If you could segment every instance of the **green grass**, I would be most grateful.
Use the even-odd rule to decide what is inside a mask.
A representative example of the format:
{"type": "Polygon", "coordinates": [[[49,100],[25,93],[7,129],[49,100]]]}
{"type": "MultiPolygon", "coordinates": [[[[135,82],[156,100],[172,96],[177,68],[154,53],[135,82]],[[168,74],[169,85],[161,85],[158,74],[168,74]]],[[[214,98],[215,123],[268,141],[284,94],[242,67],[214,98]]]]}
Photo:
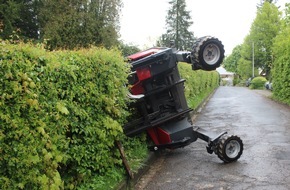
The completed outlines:
{"type": "Polygon", "coordinates": [[[212,90],[208,90],[208,91],[201,93],[198,95],[194,97],[189,97],[187,98],[188,104],[189,107],[195,110],[196,109],[197,109],[199,105],[201,105],[204,100],[214,91],[212,90]]]}

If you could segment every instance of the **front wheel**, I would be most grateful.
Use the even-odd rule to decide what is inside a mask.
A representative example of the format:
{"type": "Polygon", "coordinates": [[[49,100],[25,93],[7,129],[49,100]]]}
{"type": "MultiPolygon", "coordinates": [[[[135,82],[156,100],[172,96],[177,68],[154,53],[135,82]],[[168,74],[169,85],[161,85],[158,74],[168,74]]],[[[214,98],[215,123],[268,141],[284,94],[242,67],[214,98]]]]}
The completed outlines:
{"type": "Polygon", "coordinates": [[[219,67],[222,62],[224,58],[224,47],[222,43],[216,38],[210,36],[206,36],[200,38],[196,40],[193,46],[193,49],[191,53],[191,58],[193,65],[193,69],[195,70],[199,69],[206,70],[211,71],[209,70],[214,70],[219,67]]]}
{"type": "Polygon", "coordinates": [[[237,161],[239,159],[243,152],[243,143],[241,139],[237,136],[231,135],[233,136],[222,136],[219,140],[217,144],[216,150],[215,152],[220,159],[226,163],[237,161]]]}

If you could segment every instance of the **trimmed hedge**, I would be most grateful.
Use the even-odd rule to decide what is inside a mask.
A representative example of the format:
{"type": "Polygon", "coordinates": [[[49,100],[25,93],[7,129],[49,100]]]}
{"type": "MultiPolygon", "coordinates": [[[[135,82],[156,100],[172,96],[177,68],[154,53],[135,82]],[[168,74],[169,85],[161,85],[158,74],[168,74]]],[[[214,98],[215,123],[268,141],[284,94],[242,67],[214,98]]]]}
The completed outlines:
{"type": "Polygon", "coordinates": [[[273,51],[275,59],[273,66],[272,72],[273,92],[273,98],[279,101],[287,104],[290,105],[290,25],[280,32],[275,39],[275,42],[273,47],[273,51]]]}
{"type": "Polygon", "coordinates": [[[72,189],[85,182],[94,174],[102,175],[115,166],[122,166],[119,152],[114,144],[115,140],[125,138],[122,131],[122,126],[128,114],[126,110],[126,96],[127,90],[124,86],[127,82],[128,66],[123,62],[123,58],[118,51],[93,48],[89,50],[48,52],[40,48],[27,44],[12,45],[2,40],[0,46],[0,142],[0,189],[59,189],[68,188],[72,189]]]}
{"type": "Polygon", "coordinates": [[[208,95],[214,91],[219,85],[219,76],[218,72],[214,71],[208,71],[198,70],[194,71],[191,69],[191,65],[186,63],[179,63],[178,65],[181,77],[185,79],[186,79],[185,86],[185,96],[186,96],[189,107],[196,109],[208,95]]]}

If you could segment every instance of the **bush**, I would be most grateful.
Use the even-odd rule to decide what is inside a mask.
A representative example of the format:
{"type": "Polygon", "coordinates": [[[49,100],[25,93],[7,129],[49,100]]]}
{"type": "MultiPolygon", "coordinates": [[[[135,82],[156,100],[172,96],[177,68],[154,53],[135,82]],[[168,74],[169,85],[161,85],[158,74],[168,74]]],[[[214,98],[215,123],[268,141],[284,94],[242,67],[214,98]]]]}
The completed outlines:
{"type": "Polygon", "coordinates": [[[267,83],[267,79],[263,77],[254,77],[256,78],[252,79],[249,87],[251,89],[264,89],[264,85],[266,81],[267,83]]]}
{"type": "Polygon", "coordinates": [[[141,139],[134,140],[125,138],[122,128],[128,114],[126,107],[127,88],[123,88],[127,81],[127,75],[129,71],[128,65],[123,62],[123,58],[118,50],[108,50],[100,48],[92,48],[88,50],[47,52],[40,47],[27,44],[13,45],[1,40],[0,45],[0,131],[0,189],[73,189],[90,182],[94,177],[104,175],[113,168],[124,172],[119,152],[114,143],[117,140],[127,141],[127,152],[134,151],[132,147],[142,145],[141,139]]]}
{"type": "Polygon", "coordinates": [[[273,98],[279,101],[287,104],[290,105],[290,51],[290,26],[288,26],[280,32],[276,37],[274,42],[273,51],[275,59],[273,66],[272,74],[273,86],[273,98]]]}

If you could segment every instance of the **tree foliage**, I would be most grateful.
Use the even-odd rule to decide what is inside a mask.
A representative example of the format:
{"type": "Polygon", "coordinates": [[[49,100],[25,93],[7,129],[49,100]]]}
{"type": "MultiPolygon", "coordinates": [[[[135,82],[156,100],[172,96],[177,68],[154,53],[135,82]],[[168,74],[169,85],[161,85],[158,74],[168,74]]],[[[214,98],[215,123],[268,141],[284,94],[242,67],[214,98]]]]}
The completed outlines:
{"type": "Polygon", "coordinates": [[[260,0],[260,2],[261,3],[257,4],[257,8],[259,8],[263,6],[265,2],[272,3],[274,4],[277,3],[277,0],[260,0]]]}
{"type": "Polygon", "coordinates": [[[251,26],[249,34],[244,38],[244,42],[239,46],[239,49],[234,49],[231,55],[225,60],[224,64],[227,69],[231,71],[235,72],[235,68],[238,75],[245,79],[252,77],[253,67],[252,63],[254,58],[254,73],[256,77],[259,74],[257,69],[261,69],[268,79],[271,77],[271,73],[270,73],[273,63],[274,58],[272,49],[273,45],[273,41],[279,32],[281,27],[281,13],[278,8],[275,4],[275,1],[268,0],[264,0],[259,4],[257,6],[257,12],[256,17],[253,22],[251,26]]]}
{"type": "Polygon", "coordinates": [[[284,28],[289,26],[290,24],[290,3],[286,3],[285,6],[284,15],[285,15],[283,19],[282,20],[282,27],[284,27],[284,28]]]}
{"type": "Polygon", "coordinates": [[[126,44],[121,41],[119,47],[119,48],[124,56],[128,56],[140,51],[140,50],[137,46],[130,44],[126,44]]]}
{"type": "Polygon", "coordinates": [[[239,58],[237,70],[239,75],[242,79],[246,79],[252,76],[252,62],[243,58],[241,58],[240,60],[239,58]]]}
{"type": "Polygon", "coordinates": [[[248,60],[252,59],[252,51],[254,48],[255,63],[255,67],[263,69],[267,76],[269,76],[271,67],[272,67],[273,57],[272,48],[273,44],[273,40],[279,32],[281,24],[281,13],[276,5],[272,3],[265,1],[263,4],[263,6],[257,9],[257,15],[251,26],[250,33],[245,39],[244,44],[244,49],[245,53],[244,58],[248,60]]]}
{"type": "Polygon", "coordinates": [[[7,38],[12,34],[15,29],[15,27],[14,27],[17,22],[18,19],[19,21],[21,7],[21,3],[14,1],[0,0],[0,37],[3,38],[7,38]]]}
{"type": "Polygon", "coordinates": [[[228,57],[226,57],[223,63],[224,66],[227,71],[231,71],[232,72],[237,73],[237,70],[238,62],[241,57],[241,45],[239,45],[235,47],[232,52],[228,57]]]}
{"type": "Polygon", "coordinates": [[[158,45],[165,46],[169,46],[173,41],[175,48],[183,50],[190,49],[192,48],[192,44],[194,40],[194,33],[189,30],[190,26],[194,23],[191,20],[190,12],[186,10],[186,4],[185,0],[171,0],[170,2],[169,0],[170,8],[167,13],[166,20],[166,33],[162,35],[157,43],[158,45]]]}
{"type": "Polygon", "coordinates": [[[261,67],[263,67],[263,65],[267,72],[271,67],[272,63],[272,50],[273,40],[276,36],[280,29],[280,16],[281,14],[278,9],[274,4],[266,3],[265,3],[263,7],[259,11],[256,19],[253,25],[253,37],[252,35],[253,41],[254,41],[258,40],[257,47],[258,52],[257,53],[258,57],[261,57],[261,61],[260,63],[261,67]]]}
{"type": "Polygon", "coordinates": [[[0,36],[4,39],[10,38],[14,31],[18,31],[18,34],[21,39],[29,39],[41,41],[45,41],[50,49],[56,49],[61,48],[72,49],[82,47],[88,47],[91,45],[110,47],[118,43],[119,19],[119,13],[122,6],[121,0],[93,0],[89,1],[85,0],[75,0],[71,1],[61,0],[37,0],[39,1],[31,0],[22,1],[20,0],[11,0],[9,1],[1,0],[0,11],[0,21],[1,27],[0,36]]]}
{"type": "Polygon", "coordinates": [[[257,7],[258,9],[256,18],[252,24],[249,34],[245,38],[243,44],[235,48],[230,56],[225,60],[224,65],[228,70],[232,71],[236,68],[237,74],[244,79],[251,77],[252,69],[252,63],[251,63],[254,53],[255,67],[255,76],[258,76],[258,72],[257,68],[263,68],[266,72],[266,76],[273,84],[273,98],[290,105],[290,60],[290,40],[290,3],[286,3],[283,17],[277,6],[272,2],[276,1],[262,1],[257,7]],[[235,64],[237,60],[237,66],[235,64]]]}

